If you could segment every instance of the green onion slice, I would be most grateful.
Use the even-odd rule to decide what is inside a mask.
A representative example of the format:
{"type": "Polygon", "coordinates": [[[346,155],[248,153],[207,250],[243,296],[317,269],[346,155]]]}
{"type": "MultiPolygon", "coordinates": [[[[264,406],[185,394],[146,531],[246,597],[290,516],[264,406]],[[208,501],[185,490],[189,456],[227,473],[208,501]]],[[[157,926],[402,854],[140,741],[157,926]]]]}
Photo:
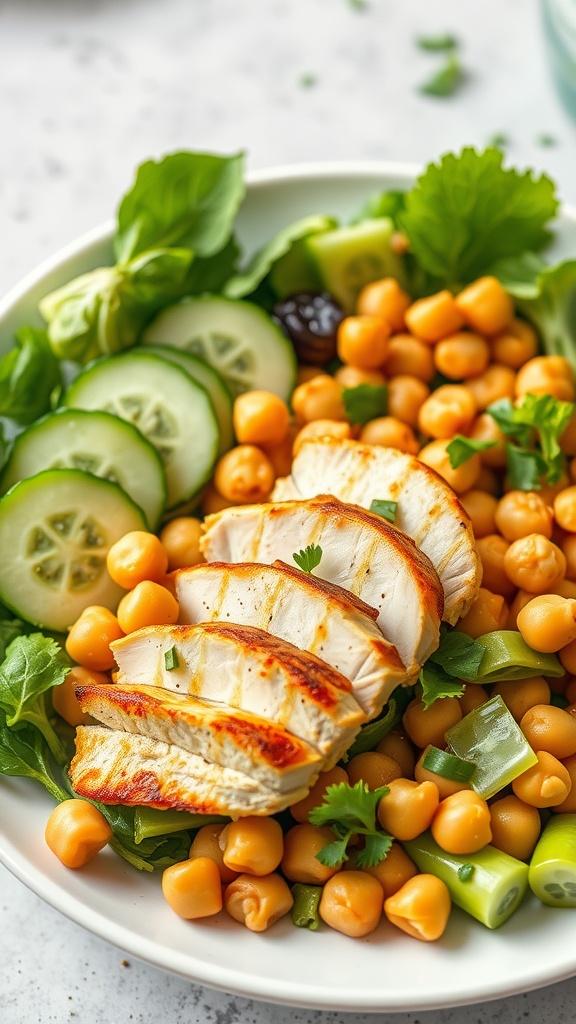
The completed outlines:
{"type": "Polygon", "coordinates": [[[422,763],[424,768],[451,781],[464,783],[470,781],[476,769],[476,765],[453,754],[431,745],[422,763]]]}
{"type": "Polygon", "coordinates": [[[165,667],[167,671],[171,671],[179,667],[179,662],[175,646],[172,646],[171,648],[165,651],[164,655],[165,667]]]}

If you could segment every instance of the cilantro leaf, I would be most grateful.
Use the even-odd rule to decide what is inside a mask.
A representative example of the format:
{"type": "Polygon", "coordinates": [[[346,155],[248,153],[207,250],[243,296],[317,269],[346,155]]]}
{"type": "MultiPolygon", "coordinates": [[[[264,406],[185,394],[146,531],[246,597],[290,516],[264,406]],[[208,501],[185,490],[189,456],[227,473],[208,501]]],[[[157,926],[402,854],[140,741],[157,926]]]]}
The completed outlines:
{"type": "Polygon", "coordinates": [[[337,867],[344,861],[348,859],[347,846],[351,833],[346,832],[343,837],[325,845],[316,855],[317,859],[324,865],[330,867],[337,867]]]}
{"type": "Polygon", "coordinates": [[[421,670],[418,678],[422,688],[422,701],[426,710],[437,700],[447,697],[461,697],[464,691],[464,684],[447,673],[441,668],[428,660],[421,670]]]}
{"type": "Polygon", "coordinates": [[[452,469],[455,469],[470,459],[473,455],[495,446],[499,442],[495,441],[483,441],[470,438],[457,434],[446,447],[452,469]]]}
{"type": "Polygon", "coordinates": [[[546,472],[546,464],[539,454],[511,444],[506,444],[507,478],[512,489],[528,491],[541,489],[541,478],[546,472]]]}
{"type": "Polygon", "coordinates": [[[387,404],[387,388],[381,385],[362,384],[352,388],[344,388],[342,397],[347,417],[352,425],[363,425],[373,419],[386,414],[387,404]]]}
{"type": "Polygon", "coordinates": [[[480,669],[485,651],[483,647],[466,634],[455,630],[448,630],[443,627],[441,632],[440,643],[437,649],[428,660],[441,668],[448,674],[454,677],[465,677],[470,680],[476,677],[480,669]]]}
{"type": "Polygon", "coordinates": [[[447,55],[444,65],[425,82],[420,87],[420,92],[426,95],[442,98],[453,95],[457,90],[464,78],[462,67],[459,58],[453,50],[447,55]]]}
{"type": "Polygon", "coordinates": [[[308,545],[305,549],[301,549],[299,553],[293,553],[293,559],[300,569],[310,574],[320,563],[322,556],[322,548],[318,545],[308,545]]]}
{"type": "Polygon", "coordinates": [[[387,855],[392,845],[393,840],[391,836],[381,832],[373,832],[365,836],[365,846],[357,855],[356,862],[359,867],[373,867],[380,863],[387,855]]]}
{"type": "Polygon", "coordinates": [[[560,446],[559,440],[574,412],[574,403],[559,400],[548,394],[533,395],[529,393],[524,395],[519,403],[515,404],[509,399],[502,399],[489,406],[487,410],[505,435],[517,443],[507,445],[508,478],[513,487],[525,490],[540,489],[540,476],[551,484],[556,483],[561,477],[565,467],[566,460],[560,446]]]}
{"type": "Polygon", "coordinates": [[[437,164],[431,163],[406,197],[406,208],[400,219],[400,227],[408,236],[412,253],[427,272],[443,280],[446,285],[457,287],[487,272],[499,260],[542,248],[550,237],[545,225],[555,216],[558,205],[553,182],[546,176],[533,177],[532,173],[502,168],[503,153],[493,147],[480,152],[467,146],[458,154],[445,154],[437,164]]]}
{"type": "Polygon", "coordinates": [[[384,499],[375,499],[371,502],[369,511],[380,516],[389,522],[394,523],[398,506],[398,502],[384,499]]]}
{"type": "Polygon", "coordinates": [[[347,859],[347,846],[352,835],[362,835],[365,839],[365,846],[357,861],[361,864],[361,856],[366,866],[373,866],[378,863],[386,856],[393,838],[381,830],[377,824],[376,815],[379,802],[390,790],[384,786],[371,791],[362,779],[353,786],[343,783],[331,785],[327,788],[323,804],[312,809],[309,814],[309,821],[316,826],[329,824],[337,839],[326,845],[316,856],[321,862],[330,866],[337,866],[347,859]]]}

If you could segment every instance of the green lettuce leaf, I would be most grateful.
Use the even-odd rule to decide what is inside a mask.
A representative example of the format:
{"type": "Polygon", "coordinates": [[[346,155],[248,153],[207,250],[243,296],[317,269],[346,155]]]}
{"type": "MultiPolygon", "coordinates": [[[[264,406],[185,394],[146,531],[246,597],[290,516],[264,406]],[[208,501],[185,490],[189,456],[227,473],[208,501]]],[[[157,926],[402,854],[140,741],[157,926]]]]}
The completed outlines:
{"type": "Polygon", "coordinates": [[[560,355],[566,357],[576,372],[576,259],[566,260],[548,268],[537,254],[529,252],[517,258],[499,262],[494,268],[494,272],[509,293],[514,298],[517,309],[526,316],[538,331],[545,355],[560,355]]]}
{"type": "Polygon", "coordinates": [[[50,410],[53,393],[61,387],[61,377],[58,362],[51,349],[46,332],[27,325],[15,334],[15,347],[0,359],[0,415],[12,419],[20,425],[27,425],[50,410]]]}
{"type": "Polygon", "coordinates": [[[426,710],[437,700],[447,697],[461,697],[464,691],[464,683],[450,675],[443,669],[429,661],[421,669],[419,676],[419,681],[422,688],[422,701],[426,710]]]}
{"type": "Polygon", "coordinates": [[[0,707],[5,714],[7,727],[14,730],[26,725],[32,725],[42,734],[53,756],[62,765],[66,759],[65,751],[49,719],[49,710],[44,697],[53,686],[61,684],[70,670],[70,665],[64,652],[55,641],[38,633],[18,636],[8,645],[3,662],[0,666],[0,707]]]}
{"type": "Polygon", "coordinates": [[[375,418],[386,415],[387,405],[387,388],[383,385],[361,384],[351,388],[343,388],[342,397],[347,417],[352,425],[363,425],[375,418]]]}
{"type": "Polygon", "coordinates": [[[547,225],[556,213],[558,205],[553,183],[545,174],[535,178],[532,173],[502,168],[503,153],[491,147],[480,153],[467,146],[458,154],[445,154],[437,164],[430,164],[406,198],[406,208],[400,219],[400,226],[407,235],[412,253],[427,272],[442,279],[447,286],[457,288],[490,270],[497,261],[544,247],[550,236],[547,225]]]}

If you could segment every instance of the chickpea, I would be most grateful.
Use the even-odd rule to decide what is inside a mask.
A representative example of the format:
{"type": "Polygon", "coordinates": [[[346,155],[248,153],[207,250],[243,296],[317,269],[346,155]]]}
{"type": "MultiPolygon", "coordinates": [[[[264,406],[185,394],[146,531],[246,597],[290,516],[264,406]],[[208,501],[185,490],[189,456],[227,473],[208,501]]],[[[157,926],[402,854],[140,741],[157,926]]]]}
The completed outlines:
{"type": "Polygon", "coordinates": [[[464,789],[470,789],[470,783],[458,782],[439,775],[429,769],[424,767],[423,763],[430,749],[431,744],[427,744],[423,750],[415,766],[414,773],[416,781],[420,783],[427,781],[433,782],[436,786],[438,790],[440,801],[453,793],[458,792],[464,789]]]}
{"type": "Polygon", "coordinates": [[[537,395],[542,394],[549,394],[558,399],[570,402],[574,401],[575,396],[573,371],[568,360],[561,356],[537,356],[523,365],[517,375],[515,386],[515,394],[517,398],[529,393],[537,395]]]}
{"type": "Polygon", "coordinates": [[[570,533],[576,533],[576,486],[571,486],[562,491],[555,497],[553,507],[555,520],[560,527],[570,533]]]}
{"type": "Polygon", "coordinates": [[[459,380],[480,374],[485,370],[490,360],[490,349],[486,340],[476,333],[462,331],[450,336],[439,342],[434,349],[434,360],[437,371],[452,380],[459,380]]]}
{"type": "Polygon", "coordinates": [[[386,899],[384,905],[384,912],[389,921],[411,936],[424,941],[433,941],[441,937],[447,925],[451,910],[451,898],[446,884],[434,875],[423,873],[410,878],[393,896],[386,899]]]}
{"type": "Polygon", "coordinates": [[[566,767],[556,758],[546,751],[536,751],[537,763],[513,780],[512,785],[513,792],[520,800],[533,807],[540,808],[553,807],[562,804],[568,797],[571,791],[572,783],[570,775],[566,767]]]}
{"type": "Polygon", "coordinates": [[[406,778],[413,777],[415,761],[414,751],[411,743],[407,736],[400,732],[393,730],[380,741],[376,749],[378,753],[386,754],[400,765],[402,776],[406,778]]]}
{"type": "Polygon", "coordinates": [[[204,561],[204,557],[200,551],[199,543],[202,532],[202,523],[191,515],[170,520],[163,528],[160,534],[160,540],[167,554],[169,571],[192,566],[204,561]]]}
{"type": "Polygon", "coordinates": [[[68,673],[63,683],[55,686],[50,691],[54,710],[70,725],[74,727],[89,723],[91,719],[90,715],[82,711],[76,695],[76,687],[80,685],[109,685],[111,681],[109,676],[101,672],[86,669],[80,666],[73,666],[68,673]]]}
{"type": "Polygon", "coordinates": [[[334,379],[346,389],[354,388],[365,384],[382,387],[386,385],[387,379],[383,372],[376,370],[361,369],[355,366],[345,364],[339,368],[334,375],[334,379]]]}
{"type": "Polygon", "coordinates": [[[337,352],[340,359],[345,363],[350,364],[364,370],[373,370],[382,367],[386,357],[388,346],[388,340],[391,332],[389,324],[381,317],[365,315],[353,315],[344,318],[338,326],[337,335],[337,352]]]}
{"type": "Polygon", "coordinates": [[[423,748],[429,743],[442,748],[444,744],[444,735],[447,730],[461,720],[462,715],[458,699],[454,697],[446,697],[437,700],[426,709],[422,700],[416,699],[412,700],[405,711],[402,720],[403,727],[411,741],[418,747],[423,748]]]}
{"type": "Polygon", "coordinates": [[[576,675],[576,640],[574,640],[559,650],[558,655],[565,671],[573,675],[576,675]]]}
{"type": "Polygon", "coordinates": [[[517,591],[517,592],[510,606],[506,628],[508,629],[517,630],[517,618],[519,613],[534,597],[534,595],[521,589],[517,591]]]}
{"type": "Polygon", "coordinates": [[[141,628],[178,622],[179,606],[177,601],[167,588],[152,581],[143,581],[121,599],[117,610],[119,626],[125,635],[141,628]]]}
{"type": "Polygon", "coordinates": [[[327,374],[323,373],[300,385],[293,392],[291,401],[294,414],[298,423],[303,424],[319,419],[346,420],[346,413],[342,398],[343,387],[335,378],[327,374]]]}
{"type": "Polygon", "coordinates": [[[193,860],[202,857],[207,857],[217,865],[222,883],[226,884],[238,877],[238,872],[231,869],[224,863],[222,850],[219,843],[220,836],[224,828],[223,824],[214,823],[203,826],[196,832],[189,851],[189,859],[193,860]]]}
{"type": "Polygon", "coordinates": [[[576,813],[576,754],[562,760],[563,766],[568,773],[571,783],[571,787],[566,799],[551,808],[554,813],[576,813]]]}
{"type": "Polygon", "coordinates": [[[438,439],[431,442],[421,449],[418,455],[419,460],[437,472],[452,488],[459,495],[465,493],[475,486],[479,478],[481,467],[480,457],[476,454],[456,468],[451,467],[450,459],[446,449],[450,441],[438,439]]]}
{"type": "Polygon", "coordinates": [[[47,821],[45,832],[45,839],[49,848],[67,868],[76,869],[85,866],[112,838],[112,829],[103,814],[92,804],[82,799],[72,798],[63,801],[54,808],[47,821]]]}
{"type": "Polygon", "coordinates": [[[520,722],[526,712],[535,705],[549,704],[551,693],[550,686],[542,676],[536,676],[522,680],[513,680],[496,683],[492,690],[492,696],[500,695],[516,722],[520,722]]]}
{"type": "Polygon", "coordinates": [[[334,834],[329,826],[315,826],[308,822],[301,822],[288,830],[284,836],[284,850],[281,862],[281,869],[284,875],[292,882],[298,882],[306,884],[323,884],[341,869],[342,864],[334,867],[325,866],[316,856],[325,846],[334,841],[334,834]]]}
{"type": "Polygon", "coordinates": [[[297,370],[296,381],[297,386],[306,383],[314,378],[324,374],[324,370],[320,366],[314,365],[299,365],[297,370]]]}
{"type": "Polygon", "coordinates": [[[537,354],[538,346],[538,340],[535,330],[525,321],[514,317],[509,325],[503,330],[492,338],[492,356],[494,361],[516,370],[537,354]]]}
{"type": "Polygon", "coordinates": [[[387,405],[389,414],[415,429],[418,424],[419,410],[430,394],[430,389],[423,381],[414,376],[406,374],[400,374],[390,378],[388,385],[387,405]]]}
{"type": "Polygon", "coordinates": [[[477,542],[476,547],[481,560],[483,569],[482,576],[483,587],[493,593],[500,594],[506,598],[511,596],[516,589],[505,570],[505,557],[510,545],[504,538],[497,534],[493,534],[480,538],[477,542]]]}
{"type": "Polygon", "coordinates": [[[566,576],[568,580],[576,582],[576,534],[572,534],[562,538],[559,543],[566,560],[566,576]]]}
{"type": "Polygon", "coordinates": [[[219,836],[219,843],[224,864],[233,871],[260,876],[269,874],[277,868],[283,856],[283,835],[281,826],[274,818],[254,816],[247,816],[231,822],[225,826],[219,836]]]}
{"type": "Polygon", "coordinates": [[[570,676],[566,681],[564,689],[564,695],[571,705],[572,704],[576,703],[576,676],[570,676]]]}
{"type": "Polygon", "coordinates": [[[291,910],[294,901],[286,881],[278,874],[272,873],[268,875],[256,877],[246,874],[240,875],[225,888],[224,903],[229,915],[252,931],[257,932],[265,931],[291,910]]]}
{"type": "Polygon", "coordinates": [[[392,416],[385,416],[368,421],[362,428],[359,439],[362,443],[394,448],[410,454],[417,454],[419,450],[419,445],[412,429],[409,425],[392,416]]]}
{"type": "Polygon", "coordinates": [[[357,314],[380,317],[385,320],[393,331],[403,331],[405,323],[404,315],[411,303],[411,296],[404,292],[395,278],[388,277],[367,284],[361,291],[358,297],[356,310],[357,314]]]}
{"type": "Polygon", "coordinates": [[[416,300],[407,310],[405,314],[405,321],[411,333],[425,342],[435,343],[461,329],[464,322],[453,296],[447,289],[430,296],[416,300]]]}
{"type": "Polygon", "coordinates": [[[455,433],[467,433],[471,426],[477,410],[475,401],[470,391],[461,385],[443,385],[432,393],[420,407],[418,419],[418,425],[422,433],[437,439],[452,438],[455,433]]]}
{"type": "Polygon", "coordinates": [[[466,615],[460,619],[455,628],[460,631],[475,639],[489,632],[505,628],[508,617],[509,610],[502,595],[493,593],[486,589],[481,587],[475,600],[466,615]]]}
{"type": "Polygon", "coordinates": [[[263,390],[254,390],[238,395],[234,402],[233,413],[233,424],[236,437],[239,443],[256,445],[263,444],[280,444],[286,436],[288,430],[290,415],[287,405],[274,393],[263,390]]]}
{"type": "Polygon", "coordinates": [[[496,277],[490,276],[484,276],[471,283],[456,296],[455,302],[466,323],[470,328],[483,334],[491,335],[503,330],[511,323],[514,312],[513,301],[496,277]]]}
{"type": "Polygon", "coordinates": [[[525,642],[535,650],[545,653],[554,653],[576,639],[576,600],[564,598],[558,595],[549,594],[536,597],[519,612],[517,619],[517,626],[525,642]]]}
{"type": "Polygon", "coordinates": [[[566,561],[561,549],[541,534],[533,533],[512,542],[504,557],[504,567],[507,575],[514,585],[535,594],[544,594],[565,576],[566,561]]]}
{"type": "Polygon", "coordinates": [[[222,909],[222,890],[220,874],[217,866],[209,857],[200,857],[193,860],[181,861],[165,869],[162,876],[162,890],[165,898],[174,912],[184,919],[191,920],[214,915],[222,909]]]}
{"type": "Polygon", "coordinates": [[[483,537],[496,532],[495,517],[496,508],[498,503],[494,496],[478,489],[473,488],[461,496],[460,501],[471,520],[475,538],[483,537]]]}
{"type": "Polygon", "coordinates": [[[89,606],[84,609],[77,621],[71,626],[65,643],[66,651],[72,659],[88,669],[104,672],[114,667],[115,663],[113,655],[110,650],[110,643],[122,637],[124,632],[116,616],[107,608],[100,606],[89,606]]]}
{"type": "Polygon", "coordinates": [[[379,787],[388,785],[392,780],[400,778],[402,772],[400,766],[391,756],[375,751],[370,751],[353,756],[346,766],[351,786],[362,780],[371,791],[379,787]]]}
{"type": "Polygon", "coordinates": [[[413,376],[427,384],[431,381],[435,374],[434,355],[431,346],[409,334],[402,333],[393,335],[389,340],[388,349],[384,366],[386,372],[389,376],[406,375],[413,376]]]}
{"type": "Polygon", "coordinates": [[[487,466],[481,457],[485,453],[480,453],[480,462],[481,468],[475,484],[475,488],[494,496],[499,496],[501,491],[500,482],[498,477],[492,468],[487,466]]]}
{"type": "MultiPolygon", "coordinates": [[[[352,438],[353,431],[351,425],[345,421],[318,419],[305,424],[298,432],[293,442],[292,453],[294,457],[298,454],[305,440],[311,438],[330,437],[341,440],[347,440],[352,438]]],[[[287,476],[290,471],[290,466],[287,472],[287,476]]]]}
{"type": "MultiPolygon", "coordinates": [[[[381,885],[383,890],[385,899],[395,894],[407,881],[418,873],[417,867],[398,842],[393,842],[385,858],[373,867],[362,867],[361,870],[375,877],[381,885]]],[[[349,869],[346,861],[345,870],[357,870],[352,865],[349,869]]]]}
{"type": "Polygon", "coordinates": [[[389,782],[389,792],[381,798],[378,807],[378,819],[383,828],[398,840],[405,841],[413,839],[430,827],[439,803],[439,791],[435,783],[431,781],[420,782],[398,778],[389,782]]]}
{"type": "Polygon", "coordinates": [[[498,530],[510,543],[532,534],[540,534],[549,540],[552,536],[553,519],[552,510],[544,501],[539,493],[535,491],[526,491],[512,490],[503,496],[498,503],[495,517],[498,530]]]}
{"type": "Polygon", "coordinates": [[[334,876],[325,883],[319,905],[319,914],[323,921],[334,929],[352,937],[361,937],[375,930],[381,918],[384,896],[382,887],[376,878],[362,871],[345,871],[334,876]]]}
{"type": "Polygon", "coordinates": [[[474,421],[470,430],[469,435],[473,440],[485,442],[492,442],[492,447],[486,449],[480,453],[480,458],[483,465],[499,469],[506,467],[507,459],[505,445],[506,441],[505,436],[489,413],[481,413],[474,421]]]}
{"type": "Polygon", "coordinates": [[[540,488],[539,492],[542,498],[548,505],[553,506],[555,498],[570,484],[566,474],[563,474],[559,480],[554,484],[548,484],[543,476],[539,480],[540,488]]]}
{"type": "Polygon", "coordinates": [[[122,589],[129,590],[144,580],[162,581],[168,568],[168,555],[158,537],[146,531],[131,531],[123,536],[111,546],[107,554],[106,563],[109,575],[122,589]]]}
{"type": "Polygon", "coordinates": [[[322,805],[325,800],[327,788],[333,785],[337,785],[341,783],[349,784],[349,778],[347,772],[338,765],[326,771],[322,772],[308,793],[306,797],[290,806],[290,811],[292,815],[297,822],[308,822],[310,811],[314,808],[322,805]]]}
{"type": "Polygon", "coordinates": [[[514,795],[508,795],[493,802],[490,806],[490,817],[492,836],[491,844],[498,849],[520,860],[527,860],[531,857],[541,832],[541,823],[540,816],[536,808],[525,803],[514,795]]]}
{"type": "Polygon", "coordinates": [[[217,513],[231,506],[240,504],[243,502],[234,502],[225,497],[218,492],[211,482],[206,488],[203,493],[201,501],[201,510],[204,517],[217,513]]]}
{"type": "Polygon", "coordinates": [[[471,711],[485,703],[489,698],[489,694],[483,686],[477,683],[466,683],[464,687],[462,695],[459,699],[462,715],[463,717],[471,711]]]}
{"type": "Polygon", "coordinates": [[[536,751],[546,751],[560,760],[576,754],[576,718],[569,714],[563,709],[550,704],[536,704],[526,711],[519,724],[522,731],[531,747],[536,751]]]}
{"type": "Polygon", "coordinates": [[[491,363],[484,372],[474,377],[468,378],[465,383],[475,399],[478,410],[483,411],[494,402],[503,398],[514,399],[516,374],[511,368],[495,363],[491,363]]]}
{"type": "Polygon", "coordinates": [[[250,503],[266,500],[274,484],[274,470],[270,460],[261,449],[251,445],[239,445],[223,455],[216,465],[214,476],[214,484],[218,492],[230,502],[241,502],[250,503]]]}
{"type": "Polygon", "coordinates": [[[460,790],[441,801],[435,814],[431,826],[432,835],[439,846],[447,852],[455,854],[471,854],[481,849],[491,841],[490,812],[487,802],[472,790],[460,790]]]}

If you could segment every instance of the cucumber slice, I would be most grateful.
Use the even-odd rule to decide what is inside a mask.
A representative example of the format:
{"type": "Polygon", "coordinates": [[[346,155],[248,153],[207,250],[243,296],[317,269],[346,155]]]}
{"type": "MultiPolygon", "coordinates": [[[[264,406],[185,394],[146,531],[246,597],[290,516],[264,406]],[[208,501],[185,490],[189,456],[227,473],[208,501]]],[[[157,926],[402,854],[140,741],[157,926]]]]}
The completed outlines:
{"type": "Polygon", "coordinates": [[[167,505],[172,508],[190,500],[210,478],[217,457],[220,438],[216,416],[207,392],[184,371],[173,363],[141,350],[131,351],[101,359],[80,373],[65,393],[62,401],[66,407],[107,411],[133,423],[155,448],[162,459],[166,475],[168,492],[167,505]]]}
{"type": "Polygon", "coordinates": [[[183,349],[176,348],[170,345],[156,345],[146,342],[146,351],[172,362],[181,367],[208,392],[218,421],[220,432],[219,456],[228,450],[234,445],[234,436],[232,423],[233,401],[229,388],[219,373],[204,360],[183,349]]]}
{"type": "Polygon", "coordinates": [[[184,300],[163,310],[146,329],[142,338],[143,343],[159,343],[185,349],[202,358],[221,374],[234,396],[249,390],[269,390],[287,402],[294,387],[297,364],[294,350],[290,342],[265,312],[253,303],[209,295],[184,300]]]}
{"type": "Polygon", "coordinates": [[[576,813],[558,813],[549,819],[533,853],[529,868],[529,884],[535,895],[545,904],[550,906],[572,908],[576,908],[576,813]]]}
{"type": "Polygon", "coordinates": [[[133,425],[107,412],[63,409],[45,417],[16,437],[10,457],[0,480],[0,492],[4,493],[18,482],[45,469],[64,468],[82,469],[99,477],[118,483],[144,512],[149,528],[153,531],[160,522],[166,499],[166,481],[162,462],[156,450],[133,425]]]}
{"type": "Polygon", "coordinates": [[[394,228],[391,218],[383,217],[364,221],[352,226],[339,228],[311,236],[304,243],[316,265],[325,289],[330,292],[348,314],[354,312],[359,293],[366,284],[384,277],[393,276],[403,283],[405,275],[402,259],[392,251],[390,243],[394,228]]]}
{"type": "Polygon", "coordinates": [[[0,550],[2,554],[2,572],[0,578],[0,600],[21,618],[50,631],[65,632],[88,605],[102,605],[114,610],[124,592],[109,576],[106,567],[106,556],[111,545],[129,531],[147,529],[142,511],[118,485],[81,470],[55,469],[44,471],[18,483],[0,499],[0,550]]]}

